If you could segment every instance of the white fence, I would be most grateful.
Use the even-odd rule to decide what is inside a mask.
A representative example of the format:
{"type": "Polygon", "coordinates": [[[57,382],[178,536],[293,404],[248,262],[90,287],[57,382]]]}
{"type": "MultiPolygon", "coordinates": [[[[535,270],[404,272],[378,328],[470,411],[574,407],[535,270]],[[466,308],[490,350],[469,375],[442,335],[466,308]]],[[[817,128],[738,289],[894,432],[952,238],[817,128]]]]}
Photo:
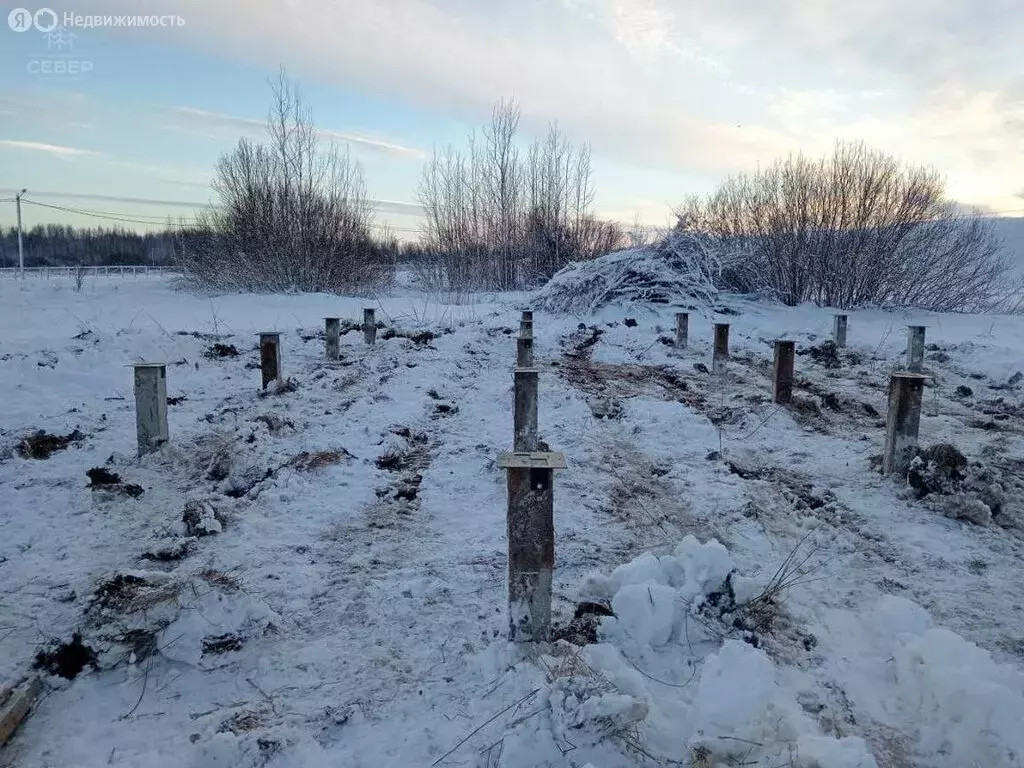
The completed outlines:
{"type": "MultiPolygon", "coordinates": [[[[56,277],[73,277],[81,273],[85,277],[105,276],[122,277],[136,277],[142,275],[165,274],[173,274],[179,271],[174,267],[109,265],[111,266],[59,266],[25,267],[24,271],[26,279],[30,278],[39,279],[48,279],[56,277]]],[[[0,277],[17,277],[21,274],[19,267],[0,267],[0,277]]]]}

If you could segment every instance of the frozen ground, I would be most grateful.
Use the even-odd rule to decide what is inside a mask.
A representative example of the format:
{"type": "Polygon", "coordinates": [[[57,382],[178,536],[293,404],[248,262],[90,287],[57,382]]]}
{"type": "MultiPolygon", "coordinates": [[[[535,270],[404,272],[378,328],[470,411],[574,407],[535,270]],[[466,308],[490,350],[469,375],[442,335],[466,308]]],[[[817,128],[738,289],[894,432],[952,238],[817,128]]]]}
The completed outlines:
{"type": "MultiPolygon", "coordinates": [[[[518,297],[483,297],[452,307],[412,292],[377,303],[380,322],[402,330],[451,330],[423,344],[399,336],[367,349],[357,331],[343,335],[342,362],[323,361],[322,315],[359,319],[365,300],[320,296],[199,297],[172,291],[165,279],[96,280],[76,295],[67,283],[0,281],[0,586],[0,684],[28,674],[36,653],[69,641],[76,630],[98,658],[72,681],[46,675],[47,695],[0,756],[0,766],[96,766],[432,766],[616,768],[635,765],[995,768],[1024,765],[1024,533],[1016,524],[1024,464],[1024,401],[1011,377],[1024,367],[1024,318],[853,313],[849,351],[834,369],[807,353],[797,357],[799,408],[772,406],[768,376],[772,337],[789,336],[802,352],[828,335],[828,312],[727,302],[737,315],[693,314],[690,349],[676,357],[665,343],[673,316],[605,310],[599,317],[536,317],[541,437],[570,462],[556,478],[556,620],[566,626],[580,601],[604,601],[614,610],[584,649],[564,641],[531,656],[504,643],[505,485],[494,458],[511,444],[511,380],[518,297]],[[901,364],[907,322],[928,324],[930,373],[921,443],[952,442],[1008,491],[1000,524],[979,525],[947,516],[870,467],[881,446],[887,375],[901,364]],[[167,361],[171,444],[161,453],[136,461],[130,363],[141,359],[167,361]],[[254,333],[282,330],[284,367],[296,390],[261,398],[254,333]],[[83,437],[44,461],[22,458],[15,449],[22,437],[38,429],[83,437]],[[710,323],[731,321],[734,359],[725,378],[708,376],[710,323]],[[217,510],[216,535],[185,539],[181,513],[189,501],[205,499],[217,510]],[[144,488],[141,497],[89,489],[86,471],[101,466],[144,488]],[[237,346],[239,357],[204,357],[213,343],[237,346]],[[785,588],[762,595],[789,557],[785,588]]],[[[567,633],[580,644],[593,627],[584,618],[567,633]]]]}

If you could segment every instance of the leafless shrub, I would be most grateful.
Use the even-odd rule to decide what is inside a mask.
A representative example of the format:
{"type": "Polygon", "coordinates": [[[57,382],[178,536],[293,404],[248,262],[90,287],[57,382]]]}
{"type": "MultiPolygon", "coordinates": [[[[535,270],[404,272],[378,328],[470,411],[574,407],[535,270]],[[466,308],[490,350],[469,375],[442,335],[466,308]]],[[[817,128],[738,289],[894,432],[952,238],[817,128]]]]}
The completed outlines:
{"type": "Polygon", "coordinates": [[[385,247],[370,236],[373,222],[360,165],[332,143],[324,148],[299,89],[282,74],[273,88],[273,102],[267,122],[269,143],[260,144],[243,137],[233,151],[219,158],[212,187],[219,198],[219,206],[201,216],[198,231],[182,233],[176,246],[178,260],[186,275],[203,286],[219,290],[359,292],[389,283],[393,279],[395,243],[385,247]]]}
{"type": "Polygon", "coordinates": [[[821,567],[821,547],[814,543],[805,548],[812,532],[808,532],[789,553],[762,591],[745,603],[738,607],[738,611],[744,616],[749,627],[755,631],[765,633],[771,630],[778,612],[780,598],[791,588],[817,580],[815,574],[821,567]]]}
{"type": "Polygon", "coordinates": [[[696,230],[719,239],[742,242],[750,251],[744,261],[722,268],[723,287],[732,290],[767,291],[790,306],[806,301],[833,307],[880,306],[915,307],[939,311],[986,311],[1005,301],[1009,265],[989,222],[976,215],[966,214],[945,198],[945,182],[933,168],[902,165],[897,159],[857,143],[838,143],[831,156],[815,160],[797,154],[756,173],[735,175],[705,199],[692,198],[677,210],[678,228],[696,230]]]}
{"type": "Polygon", "coordinates": [[[80,263],[73,268],[72,274],[74,282],[74,293],[81,293],[88,270],[84,264],[80,263]]]}
{"type": "Polygon", "coordinates": [[[622,243],[623,235],[619,227],[596,219],[591,212],[594,196],[588,147],[573,147],[553,124],[544,140],[537,140],[522,153],[516,141],[521,111],[512,101],[495,105],[490,123],[479,137],[473,133],[464,152],[449,146],[437,151],[424,169],[418,194],[426,215],[423,242],[425,254],[417,269],[429,289],[512,289],[542,282],[568,263],[602,254],[622,243]]]}

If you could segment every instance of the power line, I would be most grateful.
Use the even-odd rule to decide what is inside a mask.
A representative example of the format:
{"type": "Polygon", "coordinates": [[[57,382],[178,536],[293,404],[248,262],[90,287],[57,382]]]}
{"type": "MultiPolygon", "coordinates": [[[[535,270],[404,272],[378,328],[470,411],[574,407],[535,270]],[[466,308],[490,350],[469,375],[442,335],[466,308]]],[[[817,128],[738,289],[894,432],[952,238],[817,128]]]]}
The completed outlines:
{"type": "Polygon", "coordinates": [[[195,226],[196,222],[178,222],[165,220],[161,222],[131,218],[130,215],[112,214],[84,210],[52,205],[30,200],[22,200],[25,204],[99,219],[108,220],[124,223],[146,224],[152,226],[165,225],[182,227],[195,226]]]}
{"type": "MultiPolygon", "coordinates": [[[[30,205],[82,216],[123,223],[143,224],[153,226],[167,226],[184,227],[198,226],[198,220],[168,220],[171,217],[149,216],[149,220],[142,218],[145,214],[129,214],[117,212],[83,209],[54,205],[31,200],[23,199],[23,204],[30,205]]],[[[388,224],[372,223],[370,227],[391,232],[419,233],[419,228],[397,227],[388,224]]]]}
{"type": "MultiPolygon", "coordinates": [[[[89,200],[107,202],[135,204],[150,206],[167,206],[191,208],[214,209],[217,205],[210,202],[195,202],[176,200],[170,200],[84,193],[41,191],[34,190],[32,194],[36,197],[89,200]]],[[[412,203],[372,198],[368,198],[366,202],[378,209],[388,211],[400,215],[417,216],[422,215],[422,206],[412,203]],[[405,211],[399,210],[404,208],[417,209],[405,211]]],[[[18,192],[12,188],[0,188],[0,194],[18,192]]]]}
{"type": "Polygon", "coordinates": [[[33,204],[43,207],[47,207],[72,212],[83,215],[96,216],[105,216],[139,220],[157,220],[153,223],[161,223],[172,217],[168,215],[131,214],[113,211],[109,211],[90,209],[85,209],[50,205],[33,201],[26,200],[26,204],[33,204]]]}
{"type": "MultiPolygon", "coordinates": [[[[42,191],[33,190],[33,196],[47,198],[74,199],[107,202],[135,204],[151,206],[164,206],[193,208],[213,208],[213,204],[206,202],[199,202],[145,198],[125,196],[117,196],[87,193],[81,193],[42,191]]],[[[0,194],[15,191],[8,188],[0,188],[0,194]]]]}

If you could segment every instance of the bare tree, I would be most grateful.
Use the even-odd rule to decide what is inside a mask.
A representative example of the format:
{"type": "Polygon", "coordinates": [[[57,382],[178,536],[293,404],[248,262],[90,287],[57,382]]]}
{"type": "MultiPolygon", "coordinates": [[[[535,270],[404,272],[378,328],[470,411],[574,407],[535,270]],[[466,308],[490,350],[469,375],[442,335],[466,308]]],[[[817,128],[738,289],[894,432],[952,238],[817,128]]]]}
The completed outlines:
{"type": "Polygon", "coordinates": [[[87,266],[85,264],[80,262],[72,268],[72,272],[74,288],[74,293],[79,293],[82,291],[84,283],[88,270],[87,266]]]}
{"type": "Polygon", "coordinates": [[[277,291],[353,291],[367,288],[393,268],[393,258],[371,237],[372,215],[366,196],[361,166],[333,143],[323,146],[300,91],[282,72],[273,89],[273,102],[267,120],[268,142],[259,144],[243,137],[233,151],[219,158],[212,187],[219,198],[219,205],[202,219],[201,225],[209,234],[204,246],[183,251],[182,265],[187,273],[201,282],[219,288],[277,291]]]}
{"type": "Polygon", "coordinates": [[[998,304],[1008,265],[989,224],[977,216],[963,214],[945,199],[944,181],[934,169],[901,164],[897,159],[859,144],[838,143],[832,155],[815,161],[802,155],[792,156],[756,173],[733,176],[708,198],[691,198],[677,210],[678,228],[699,231],[724,240],[743,241],[751,255],[743,265],[722,266],[723,288],[767,291],[791,306],[804,301],[844,308],[868,305],[918,307],[942,311],[983,309],[998,304]]]}
{"type": "Polygon", "coordinates": [[[572,146],[553,124],[546,137],[521,150],[517,142],[520,112],[514,102],[501,102],[493,108],[491,121],[479,137],[472,133],[463,152],[449,146],[435,152],[423,171],[418,194],[426,214],[423,237],[424,250],[434,255],[420,272],[431,281],[460,289],[490,288],[505,289],[520,287],[546,279],[570,261],[591,258],[614,248],[623,239],[619,227],[596,220],[591,211],[594,197],[589,148],[572,146]]]}

